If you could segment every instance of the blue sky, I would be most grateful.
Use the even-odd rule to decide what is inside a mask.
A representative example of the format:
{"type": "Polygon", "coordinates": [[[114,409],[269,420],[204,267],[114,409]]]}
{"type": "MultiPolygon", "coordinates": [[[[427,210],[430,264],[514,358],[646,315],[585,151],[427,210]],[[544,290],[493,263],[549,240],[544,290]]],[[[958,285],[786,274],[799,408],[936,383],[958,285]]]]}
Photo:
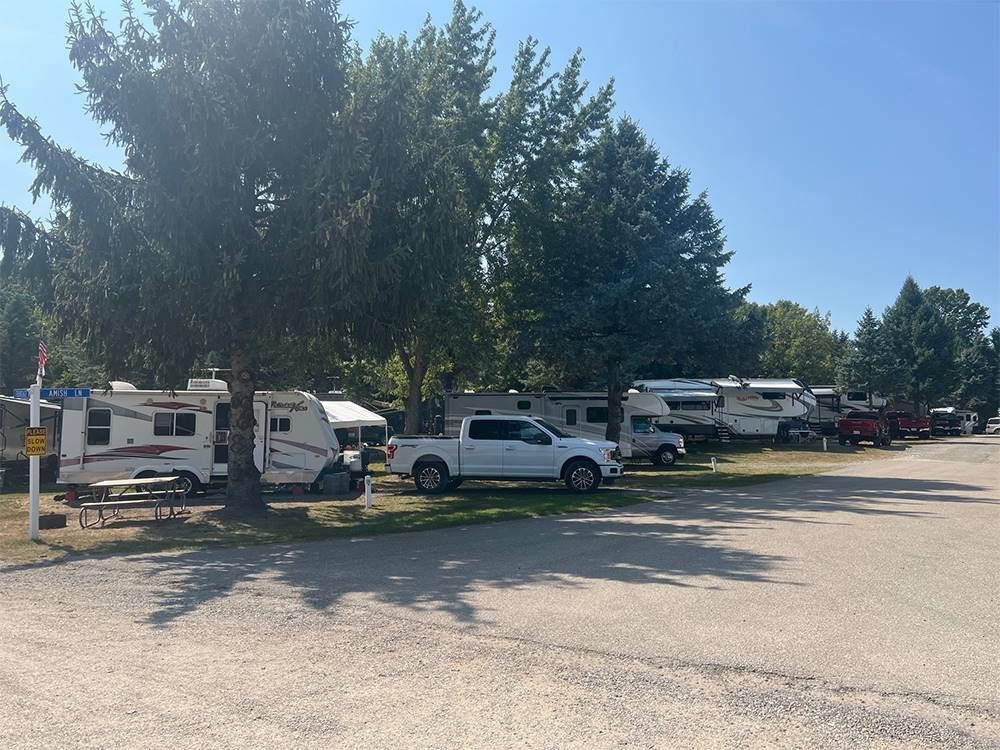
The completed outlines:
{"type": "MultiPolygon", "coordinates": [[[[478,3],[497,31],[498,84],[506,78],[517,42],[531,33],[553,49],[554,61],[561,62],[579,45],[587,58],[586,74],[594,84],[615,77],[619,112],[635,118],[675,165],[691,170],[695,188],[706,189],[736,254],[725,274],[731,286],[753,285],[750,299],[762,302],[785,298],[832,313],[835,326],[851,330],[867,304],[878,310],[891,303],[907,272],[922,284],[962,287],[996,311],[1000,308],[1000,6],[994,3],[777,3],[700,3],[507,0],[478,3]]],[[[97,126],[84,115],[64,46],[65,2],[10,3],[0,20],[0,73],[13,100],[61,143],[98,162],[112,163],[97,126]]],[[[427,12],[442,23],[450,13],[450,0],[346,2],[343,10],[356,21],[355,36],[364,42],[378,32],[416,31],[427,12]]],[[[15,163],[19,151],[0,138],[0,202],[27,207],[31,172],[15,163]]],[[[94,2],[116,17],[118,2],[94,2]]]]}

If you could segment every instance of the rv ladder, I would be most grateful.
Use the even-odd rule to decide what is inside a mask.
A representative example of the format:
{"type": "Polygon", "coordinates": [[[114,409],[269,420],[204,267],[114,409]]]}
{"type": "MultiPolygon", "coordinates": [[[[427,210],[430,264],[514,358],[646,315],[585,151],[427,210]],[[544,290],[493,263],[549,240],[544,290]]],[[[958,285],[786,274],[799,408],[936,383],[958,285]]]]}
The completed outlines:
{"type": "Polygon", "coordinates": [[[716,436],[719,441],[725,443],[730,443],[731,435],[728,425],[724,423],[718,423],[716,427],[716,436]]]}

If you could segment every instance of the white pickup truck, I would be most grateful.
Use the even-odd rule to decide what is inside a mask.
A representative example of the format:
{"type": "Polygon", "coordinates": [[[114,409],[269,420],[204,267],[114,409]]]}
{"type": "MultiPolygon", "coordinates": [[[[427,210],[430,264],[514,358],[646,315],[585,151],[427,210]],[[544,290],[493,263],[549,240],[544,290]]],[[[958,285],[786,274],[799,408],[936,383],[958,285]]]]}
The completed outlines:
{"type": "Polygon", "coordinates": [[[602,481],[620,478],[623,473],[620,452],[616,443],[572,437],[542,419],[495,415],[463,418],[460,437],[396,435],[389,440],[386,453],[386,471],[403,476],[412,476],[418,492],[435,493],[455,488],[465,479],[564,481],[570,491],[585,492],[596,490],[602,481]]]}

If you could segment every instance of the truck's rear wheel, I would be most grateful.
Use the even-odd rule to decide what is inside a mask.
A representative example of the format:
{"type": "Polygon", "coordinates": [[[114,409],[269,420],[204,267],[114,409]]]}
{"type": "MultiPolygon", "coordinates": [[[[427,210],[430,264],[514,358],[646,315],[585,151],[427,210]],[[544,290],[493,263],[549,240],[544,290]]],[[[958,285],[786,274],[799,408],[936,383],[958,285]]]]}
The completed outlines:
{"type": "Polygon", "coordinates": [[[435,462],[419,463],[414,469],[413,476],[416,489],[423,494],[435,494],[443,492],[448,486],[449,480],[447,467],[443,463],[435,462]]]}
{"type": "Polygon", "coordinates": [[[655,455],[653,460],[656,465],[667,466],[671,465],[676,462],[678,454],[675,448],[671,446],[662,446],[655,455]]]}
{"type": "Polygon", "coordinates": [[[580,460],[574,462],[567,466],[564,474],[566,487],[574,492],[581,493],[594,492],[598,487],[601,480],[601,474],[596,465],[589,461],[580,460]]]}

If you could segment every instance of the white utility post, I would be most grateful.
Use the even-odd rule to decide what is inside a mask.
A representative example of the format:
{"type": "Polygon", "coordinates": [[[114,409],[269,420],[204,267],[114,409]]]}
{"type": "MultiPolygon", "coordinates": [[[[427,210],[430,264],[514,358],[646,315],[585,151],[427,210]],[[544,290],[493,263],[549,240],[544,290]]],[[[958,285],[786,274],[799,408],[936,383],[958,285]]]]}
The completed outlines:
{"type": "MultiPolygon", "coordinates": [[[[40,487],[40,456],[29,456],[29,538],[33,541],[39,541],[40,487]]],[[[41,375],[39,375],[34,385],[30,386],[30,427],[40,427],[40,401],[41,375]]]]}
{"type": "Polygon", "coordinates": [[[711,457],[711,461],[712,469],[713,473],[717,473],[717,458],[715,457],[711,457]]]}
{"type": "Polygon", "coordinates": [[[371,475],[366,475],[364,478],[365,504],[365,509],[371,509],[372,505],[372,480],[371,475]]]}

